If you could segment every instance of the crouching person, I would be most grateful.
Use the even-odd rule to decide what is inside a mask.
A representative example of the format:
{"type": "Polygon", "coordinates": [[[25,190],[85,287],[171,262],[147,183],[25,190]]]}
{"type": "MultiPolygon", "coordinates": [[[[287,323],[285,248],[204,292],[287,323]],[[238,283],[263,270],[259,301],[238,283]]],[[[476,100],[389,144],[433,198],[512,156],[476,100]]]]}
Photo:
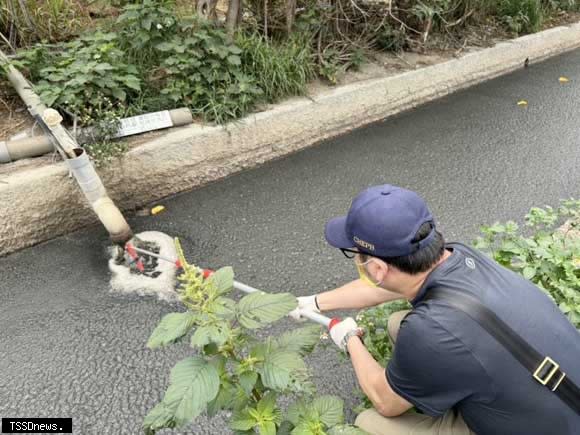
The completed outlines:
{"type": "Polygon", "coordinates": [[[339,348],[348,353],[361,388],[375,406],[357,416],[355,424],[372,435],[438,434],[445,435],[475,434],[482,435],[518,434],[535,435],[572,435],[580,432],[580,334],[549,298],[534,284],[475,250],[460,243],[445,243],[425,202],[414,192],[391,185],[370,187],[354,199],[347,215],[327,222],[325,234],[327,241],[354,261],[360,278],[335,290],[300,298],[298,308],[291,314],[299,320],[303,310],[324,311],[367,308],[398,299],[407,299],[413,308],[409,311],[394,313],[389,320],[389,334],[395,345],[392,359],[386,368],[377,363],[366,349],[361,338],[364,333],[350,317],[331,327],[330,335],[339,348]]]}

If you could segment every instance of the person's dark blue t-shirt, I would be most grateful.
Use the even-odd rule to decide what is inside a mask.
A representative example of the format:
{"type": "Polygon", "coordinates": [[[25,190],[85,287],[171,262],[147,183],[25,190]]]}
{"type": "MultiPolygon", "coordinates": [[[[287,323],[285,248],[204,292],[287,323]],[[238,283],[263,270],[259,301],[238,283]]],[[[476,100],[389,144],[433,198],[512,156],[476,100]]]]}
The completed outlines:
{"type": "Polygon", "coordinates": [[[470,429],[479,435],[519,434],[532,435],[565,435],[580,434],[580,417],[547,388],[539,384],[517,360],[476,322],[460,311],[433,300],[423,301],[425,294],[437,286],[474,295],[542,354],[550,356],[576,385],[580,385],[580,334],[547,295],[534,284],[515,273],[501,266],[480,252],[459,243],[450,243],[445,246],[454,252],[446,260],[430,273],[415,299],[411,301],[414,309],[402,320],[392,359],[386,370],[388,382],[394,391],[426,414],[437,417],[454,407],[459,410],[470,429]]]}

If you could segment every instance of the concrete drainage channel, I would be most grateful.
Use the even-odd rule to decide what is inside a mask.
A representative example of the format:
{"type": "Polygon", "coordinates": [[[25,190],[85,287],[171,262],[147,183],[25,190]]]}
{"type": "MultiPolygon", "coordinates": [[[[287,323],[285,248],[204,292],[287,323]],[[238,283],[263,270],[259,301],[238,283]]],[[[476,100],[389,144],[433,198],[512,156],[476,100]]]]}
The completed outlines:
{"type": "MultiPolygon", "coordinates": [[[[192,125],[177,128],[128,152],[120,161],[99,172],[111,198],[125,210],[135,209],[158,199],[199,186],[307,147],[326,139],[379,120],[453,92],[523,67],[526,58],[532,63],[580,47],[580,23],[559,27],[499,44],[494,47],[467,54],[461,58],[391,77],[370,80],[333,89],[312,99],[300,98],[287,101],[266,112],[258,113],[224,127],[192,125]]],[[[96,217],[69,178],[66,163],[56,163],[39,168],[13,173],[0,180],[0,256],[64,234],[97,221],[96,217]]]]}

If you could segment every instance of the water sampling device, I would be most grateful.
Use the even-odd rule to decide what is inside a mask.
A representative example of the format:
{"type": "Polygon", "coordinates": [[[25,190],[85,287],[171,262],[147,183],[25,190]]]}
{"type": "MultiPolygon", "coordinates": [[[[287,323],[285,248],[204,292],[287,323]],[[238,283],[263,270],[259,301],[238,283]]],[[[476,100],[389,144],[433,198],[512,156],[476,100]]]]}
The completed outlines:
{"type": "MultiPolygon", "coordinates": [[[[163,299],[169,299],[167,290],[176,295],[173,289],[175,285],[175,276],[182,266],[178,258],[172,239],[163,233],[151,231],[142,233],[126,243],[124,247],[117,246],[113,248],[112,256],[109,265],[113,273],[117,276],[118,282],[111,284],[113,288],[120,288],[123,284],[123,290],[127,290],[127,283],[132,282],[131,290],[139,292],[138,286],[151,290],[154,287],[158,289],[158,295],[163,299]],[[121,272],[125,274],[125,280],[120,276],[121,272]],[[163,283],[156,283],[160,278],[163,283]],[[127,278],[127,274],[131,274],[131,278],[127,278]]],[[[338,318],[331,318],[309,310],[302,310],[301,316],[314,322],[324,326],[329,329],[342,320],[338,318]]],[[[265,294],[265,292],[235,280],[233,284],[235,289],[248,294],[258,292],[265,294]]],[[[206,278],[214,272],[210,269],[199,269],[206,278]]]]}

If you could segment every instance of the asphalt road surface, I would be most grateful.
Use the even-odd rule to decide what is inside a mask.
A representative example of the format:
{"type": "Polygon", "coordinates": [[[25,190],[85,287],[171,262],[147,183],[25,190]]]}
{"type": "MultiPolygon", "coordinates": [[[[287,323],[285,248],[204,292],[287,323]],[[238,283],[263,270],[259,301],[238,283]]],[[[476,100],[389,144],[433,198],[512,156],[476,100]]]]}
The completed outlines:
{"type": "MultiPolygon", "coordinates": [[[[447,239],[469,242],[478,234],[478,225],[511,218],[520,221],[531,205],[557,205],[559,199],[580,196],[580,51],[576,51],[459,93],[256,169],[164,201],[167,211],[155,217],[130,217],[134,231],[156,230],[180,237],[191,260],[205,266],[233,265],[237,279],[270,292],[290,291],[299,296],[332,288],[357,276],[351,262],[325,244],[322,230],[327,219],[346,212],[352,196],[368,185],[392,183],[416,190],[427,199],[447,239]],[[530,103],[526,108],[515,104],[523,98],[530,103]],[[560,84],[559,76],[570,77],[570,83],[560,84]]],[[[152,298],[114,294],[109,291],[105,231],[97,226],[0,259],[0,417],[72,417],[76,434],[137,434],[144,415],[163,395],[171,366],[189,352],[187,345],[153,351],[145,349],[146,340],[162,315],[176,308],[152,298]]],[[[341,395],[349,407],[358,403],[353,393],[357,383],[348,361],[338,358],[333,346],[318,350],[309,360],[320,392],[341,395]]],[[[222,418],[200,419],[181,433],[230,434],[222,418]]],[[[267,332],[276,333],[295,325],[287,318],[267,332]]],[[[347,413],[352,423],[355,414],[347,413]]]]}

